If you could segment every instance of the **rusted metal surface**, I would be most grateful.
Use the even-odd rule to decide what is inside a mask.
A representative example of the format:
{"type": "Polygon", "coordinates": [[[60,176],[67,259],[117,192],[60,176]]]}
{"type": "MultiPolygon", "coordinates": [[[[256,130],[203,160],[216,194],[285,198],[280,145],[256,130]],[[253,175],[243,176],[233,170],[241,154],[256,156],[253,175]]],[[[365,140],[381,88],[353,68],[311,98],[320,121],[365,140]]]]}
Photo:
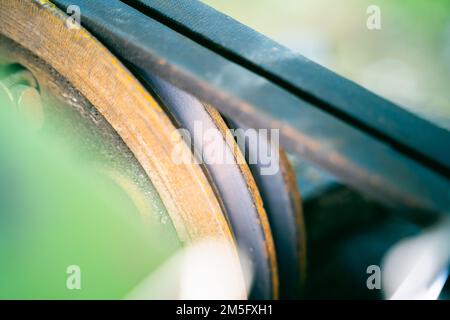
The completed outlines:
{"type": "MultiPolygon", "coordinates": [[[[241,174],[245,182],[246,190],[242,190],[241,192],[249,192],[252,198],[253,206],[257,216],[256,223],[256,227],[262,229],[264,247],[266,252],[265,256],[270,272],[270,279],[272,287],[272,299],[278,299],[280,296],[280,277],[279,272],[280,270],[277,261],[277,255],[273,235],[272,228],[269,222],[265,208],[260,194],[259,187],[256,183],[247,163],[245,158],[234,139],[230,139],[229,133],[229,129],[219,112],[214,108],[208,105],[204,105],[206,110],[219,130],[225,138],[225,140],[233,154],[241,174]]],[[[255,280],[253,286],[255,287],[259,285],[255,280]]],[[[235,186],[230,187],[234,188],[235,186]]]]}
{"type": "MultiPolygon", "coordinates": [[[[0,48],[5,38],[11,39],[50,64],[93,105],[131,152],[157,190],[181,239],[188,242],[208,237],[221,238],[233,247],[231,255],[236,256],[235,243],[247,248],[256,271],[256,297],[269,298],[279,296],[279,281],[282,292],[298,290],[296,286],[305,273],[305,236],[301,203],[294,176],[284,152],[281,152],[281,173],[275,178],[264,180],[251,173],[235,143],[226,140],[235,160],[233,171],[236,179],[224,169],[205,165],[174,163],[173,150],[183,144],[182,154],[188,158],[192,156],[190,148],[183,143],[182,136],[174,132],[177,126],[186,127],[183,116],[165,113],[169,108],[157,102],[168,102],[157,91],[153,98],[134,77],[153,74],[168,82],[174,91],[178,87],[206,102],[198,109],[225,137],[228,129],[220,114],[208,105],[215,105],[222,114],[248,127],[281,129],[282,146],[289,151],[305,157],[332,172],[342,181],[381,202],[394,205],[404,210],[395,211],[418,220],[435,217],[440,210],[450,212],[450,158],[446,150],[450,145],[450,133],[403,110],[397,106],[298,56],[264,37],[197,2],[146,0],[107,0],[54,0],[62,8],[75,4],[81,6],[82,22],[103,44],[97,41],[84,30],[69,29],[65,24],[66,16],[49,1],[4,0],[0,5],[0,48]],[[103,45],[107,47],[134,71],[134,76],[103,45]],[[274,214],[282,206],[286,215],[284,220],[274,214]],[[276,190],[283,194],[283,203],[272,206],[280,198],[279,194],[271,197],[276,190]]],[[[0,82],[0,99],[12,102],[33,127],[40,128],[44,121],[45,111],[40,103],[39,89],[26,72],[0,82]]],[[[142,213],[149,212],[150,208],[126,178],[106,170],[105,174],[127,191],[142,213]]]]}
{"type": "MultiPolygon", "coordinates": [[[[192,241],[212,237],[228,243],[230,247],[235,248],[235,243],[218,201],[210,185],[199,166],[195,165],[175,165],[170,155],[176,143],[181,141],[181,136],[174,142],[173,137],[175,128],[156,102],[137,81],[108,50],[92,37],[83,29],[68,29],[65,24],[66,16],[47,1],[6,0],[0,3],[0,33],[16,42],[49,64],[83,94],[111,125],[130,149],[155,186],[168,211],[180,238],[185,241],[192,241]]],[[[231,248],[230,256],[237,256],[236,250],[231,248]]],[[[181,150],[189,155],[190,150],[186,147],[181,150]]]]}
{"type": "MultiPolygon", "coordinates": [[[[269,220],[276,248],[280,282],[280,298],[285,299],[299,298],[302,290],[301,286],[306,276],[306,232],[303,217],[302,203],[296,180],[295,174],[284,150],[276,150],[277,146],[270,146],[269,137],[259,136],[257,140],[250,144],[240,145],[243,150],[252,173],[260,192],[269,220]],[[269,175],[264,174],[264,169],[267,165],[258,156],[262,153],[272,154],[272,161],[277,163],[278,169],[269,175]],[[250,159],[258,159],[256,161],[250,159]]],[[[242,133],[252,130],[227,119],[232,128],[243,130],[242,133]]]]}
{"type": "MultiPolygon", "coordinates": [[[[294,223],[294,237],[293,244],[296,249],[296,253],[298,261],[293,270],[297,269],[298,275],[298,279],[289,285],[290,293],[289,298],[298,298],[298,294],[302,291],[302,286],[305,282],[307,275],[307,233],[305,225],[301,196],[294,170],[284,150],[280,150],[280,166],[289,199],[289,210],[291,210],[294,223]]],[[[280,232],[283,227],[279,227],[280,232]]]]}
{"type": "MultiPolygon", "coordinates": [[[[76,4],[81,7],[83,24],[87,27],[116,54],[129,63],[157,75],[219,109],[227,117],[238,120],[248,127],[257,128],[281,128],[281,144],[287,151],[298,154],[327,169],[347,184],[379,201],[427,215],[450,210],[450,182],[446,173],[435,163],[445,164],[434,154],[436,150],[420,149],[409,153],[411,140],[396,128],[392,136],[397,142],[391,141],[374,129],[366,130],[367,126],[356,125],[346,117],[332,113],[327,109],[317,107],[315,99],[305,99],[281,86],[275,81],[211,49],[145,14],[119,1],[54,0],[63,8],[70,4],[76,4]],[[427,162],[421,156],[428,151],[432,160],[427,162]]],[[[445,147],[447,134],[439,135],[439,143],[445,147]]],[[[409,120],[402,124],[402,130],[411,130],[409,120]]],[[[326,92],[323,97],[330,99],[335,93],[326,92]]],[[[437,139],[427,140],[431,146],[437,139]]],[[[356,94],[349,94],[346,98],[351,99],[356,94]]],[[[340,90],[338,86],[329,90],[340,90]]]]}
{"type": "MultiPolygon", "coordinates": [[[[14,73],[7,80],[16,79],[7,83],[27,83],[39,88],[39,93],[42,100],[42,111],[45,116],[43,125],[39,128],[33,127],[31,129],[34,135],[50,135],[63,145],[81,161],[85,162],[95,172],[113,181],[129,198],[141,216],[141,222],[151,226],[157,223],[164,231],[161,235],[167,245],[179,248],[179,241],[169,215],[157,192],[143,169],[123,141],[109,124],[88,101],[85,97],[72,87],[70,83],[48,64],[11,40],[0,35],[0,58],[1,64],[6,66],[6,70],[14,73]]],[[[18,119],[26,127],[29,123],[20,114],[16,114],[23,119],[18,119]]],[[[4,77],[0,81],[2,85],[4,77]]]]}
{"type": "Polygon", "coordinates": [[[217,195],[222,201],[225,213],[232,229],[239,247],[251,261],[254,272],[252,289],[250,293],[251,298],[263,299],[278,298],[278,276],[275,249],[269,224],[258,189],[252,176],[247,164],[229,130],[219,113],[214,108],[204,105],[194,97],[182,91],[160,79],[144,72],[138,73],[171,116],[176,124],[188,131],[188,139],[197,158],[217,190],[217,195]],[[213,134],[207,136],[208,132],[213,134]]]}
{"type": "Polygon", "coordinates": [[[412,157],[424,162],[449,176],[450,170],[450,153],[444,151],[450,144],[450,132],[433,124],[382,98],[294,52],[197,0],[186,1],[182,0],[120,0],[134,8],[203,46],[259,75],[304,100],[361,130],[373,135],[412,157]]]}

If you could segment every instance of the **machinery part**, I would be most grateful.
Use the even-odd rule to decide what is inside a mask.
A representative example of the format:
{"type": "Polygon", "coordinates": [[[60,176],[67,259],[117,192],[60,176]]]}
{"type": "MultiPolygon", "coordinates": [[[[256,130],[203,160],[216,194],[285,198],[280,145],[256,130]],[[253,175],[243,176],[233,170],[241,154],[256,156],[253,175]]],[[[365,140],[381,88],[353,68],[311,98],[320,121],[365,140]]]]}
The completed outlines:
{"type": "Polygon", "coordinates": [[[278,267],[280,275],[280,287],[281,297],[285,299],[291,299],[298,298],[301,293],[303,285],[307,275],[306,266],[306,230],[303,217],[302,203],[299,191],[297,185],[294,172],[284,151],[280,149],[280,170],[275,176],[266,176],[259,174],[260,170],[251,165],[252,172],[255,178],[263,199],[270,223],[275,243],[278,261],[278,267]]]}
{"type": "Polygon", "coordinates": [[[405,153],[411,153],[414,157],[446,172],[448,177],[450,170],[450,154],[442,151],[450,144],[450,132],[434,125],[412,114],[391,102],[386,100],[316,64],[296,54],[275,42],[243,25],[227,16],[220,13],[199,1],[186,2],[182,0],[169,1],[159,0],[121,0],[125,3],[207,48],[269,80],[302,99],[348,123],[379,138],[405,153]],[[424,133],[418,137],[414,132],[415,130],[424,133]],[[435,141],[431,145],[428,141],[435,141]]]}
{"type": "MultiPolygon", "coordinates": [[[[48,64],[14,42],[0,35],[0,57],[2,74],[11,74],[6,79],[24,80],[26,77],[15,77],[18,73],[27,75],[27,80],[33,80],[34,86],[38,87],[45,118],[43,125],[38,132],[33,131],[33,135],[50,135],[60,144],[65,146],[65,151],[70,153],[98,174],[105,176],[114,182],[131,201],[135,205],[136,211],[141,213],[142,222],[150,224],[158,223],[164,231],[164,237],[166,244],[178,248],[180,244],[168,213],[157,192],[145,172],[123,141],[109,124],[88,101],[48,64]]],[[[22,116],[19,123],[28,124],[22,116]]],[[[11,100],[11,110],[14,110],[14,101],[11,100]]],[[[31,81],[18,81],[22,83],[32,83],[31,81]]],[[[13,97],[12,93],[8,89],[9,95],[13,97]]],[[[6,107],[3,102],[1,106],[6,107]]]]}
{"type": "Polygon", "coordinates": [[[268,299],[272,297],[278,298],[278,276],[274,245],[269,224],[258,189],[252,177],[249,169],[234,140],[227,138],[228,129],[220,115],[213,108],[204,106],[200,101],[160,79],[144,72],[140,72],[140,76],[146,81],[152,90],[171,115],[174,120],[180,127],[189,131],[191,145],[214,185],[223,204],[225,213],[231,226],[238,245],[249,258],[252,264],[253,276],[253,283],[250,298],[268,299]],[[215,133],[214,137],[206,136],[206,132],[215,133]]]}
{"type": "MultiPolygon", "coordinates": [[[[83,29],[70,29],[65,26],[66,16],[47,1],[36,2],[21,0],[6,1],[0,2],[0,33],[19,44],[49,64],[87,98],[118,134],[130,149],[154,185],[169,213],[180,239],[184,241],[193,241],[210,237],[216,238],[234,248],[234,240],[219,203],[211,186],[199,166],[193,164],[178,166],[173,163],[170,152],[175,146],[176,141],[172,140],[175,128],[156,102],[114,56],[83,29]],[[41,37],[34,37],[37,32],[41,37]]],[[[237,257],[237,250],[231,249],[230,256],[237,257]]],[[[190,154],[187,145],[181,152],[190,154]]]]}
{"type": "MultiPolygon", "coordinates": [[[[251,168],[256,185],[245,164],[237,166],[242,155],[236,150],[236,143],[226,140],[235,160],[232,175],[220,178],[218,173],[231,172],[208,165],[175,170],[171,151],[183,141],[180,134],[172,141],[177,124],[187,128],[198,118],[205,119],[225,137],[228,129],[217,110],[196,101],[194,114],[181,109],[185,106],[169,102],[179,91],[173,84],[218,107],[223,114],[255,128],[280,127],[285,148],[306,156],[339,175],[343,180],[378,199],[410,209],[440,210],[449,208],[450,157],[442,152],[449,142],[449,133],[415,116],[308,61],[302,59],[280,46],[195,1],[190,2],[149,0],[99,1],[87,11],[82,8],[83,22],[130,67],[141,70],[132,75],[103,47],[85,32],[68,28],[65,24],[66,17],[47,1],[5,1],[1,3],[0,47],[18,43],[48,63],[64,76],[71,91],[80,90],[82,98],[92,102],[90,116],[105,121],[123,145],[134,153],[132,157],[154,184],[164,201],[163,207],[173,222],[182,241],[193,241],[211,236],[220,238],[232,246],[231,255],[236,256],[234,236],[249,251],[256,270],[256,288],[251,297],[258,298],[278,297],[278,275],[281,283],[281,297],[287,297],[297,290],[298,278],[304,277],[304,229],[301,219],[301,202],[285,152],[280,151],[282,173],[266,179],[258,174],[257,166],[251,168]],[[155,74],[165,80],[153,80],[152,91],[166,105],[158,105],[134,77],[153,78],[155,74]],[[226,26],[225,30],[208,29],[215,21],[226,26]],[[418,139],[404,127],[424,132],[418,139]],[[144,34],[153,27],[161,33],[144,34]],[[268,63],[266,56],[272,54],[276,61],[268,63]],[[102,11],[112,7],[120,10],[111,13],[102,11]],[[189,55],[180,54],[180,50],[191,50],[189,55]],[[234,184],[237,190],[227,190],[229,184],[234,184]],[[233,204],[234,191],[240,201],[233,204]],[[154,84],[166,80],[171,84],[164,85],[154,84]],[[36,32],[43,38],[30,36],[36,32]],[[263,197],[263,209],[258,189],[263,197]],[[140,21],[144,32],[138,28],[140,21]]],[[[40,78],[25,68],[0,82],[0,100],[10,102],[28,118],[33,127],[41,129],[46,111],[41,103],[42,96],[40,78]]],[[[109,168],[101,171],[125,191],[144,215],[153,210],[133,180],[109,168]]],[[[192,156],[188,147],[181,143],[184,156],[192,156]]],[[[25,60],[8,61],[32,68],[25,60]]],[[[54,0],[64,9],[68,1],[54,0]]],[[[74,0],[86,6],[93,4],[83,0],[74,0]]],[[[430,218],[429,212],[419,212],[430,218]]]]}
{"type": "MultiPolygon", "coordinates": [[[[296,181],[295,174],[283,149],[277,150],[278,146],[272,146],[266,138],[259,136],[257,143],[246,145],[239,145],[245,154],[251,170],[260,191],[269,220],[273,235],[277,254],[278,267],[280,275],[280,298],[288,299],[299,298],[306,275],[306,235],[302,207],[302,202],[296,181]],[[259,154],[278,154],[277,158],[279,169],[276,173],[269,175],[264,175],[264,168],[267,164],[262,163],[258,157],[259,154]],[[251,159],[258,159],[258,161],[251,161],[251,159]]],[[[242,135],[250,130],[230,119],[226,119],[231,127],[237,129],[242,135]]],[[[241,142],[246,137],[240,136],[241,142]]]]}
{"type": "MultiPolygon", "coordinates": [[[[2,13],[10,15],[0,32],[48,63],[88,99],[94,104],[92,108],[99,112],[119,135],[134,154],[154,184],[156,172],[164,172],[171,177],[156,177],[162,179],[183,179],[185,186],[189,185],[189,196],[179,197],[175,200],[171,198],[173,204],[202,208],[204,214],[212,208],[205,205],[205,201],[199,204],[196,198],[192,198],[192,189],[196,192],[209,188],[212,199],[206,198],[210,202],[218,202],[211,186],[207,180],[203,178],[208,185],[204,187],[198,187],[198,183],[202,181],[197,172],[191,181],[186,180],[186,174],[182,178],[170,169],[163,170],[148,163],[151,156],[155,157],[159,166],[168,166],[168,155],[177,141],[171,141],[171,145],[165,140],[173,137],[175,128],[168,123],[161,110],[151,117],[148,113],[150,96],[144,96],[146,104],[139,102],[140,94],[145,95],[145,91],[135,81],[106,50],[81,30],[67,29],[64,24],[64,16],[59,14],[49,3],[43,5],[23,1],[12,5],[2,4],[2,13]],[[26,15],[33,18],[39,27],[35,31],[46,35],[36,44],[31,37],[21,36],[31,30],[20,23],[26,15]],[[148,139],[147,129],[154,120],[159,122],[158,134],[165,135],[166,139],[158,137],[158,146],[151,145],[157,141],[154,137],[145,142],[138,139],[148,139]],[[148,121],[145,127],[134,136],[132,132],[139,124],[138,115],[148,121]],[[154,150],[165,146],[166,158],[158,154],[149,156],[148,146],[154,150]],[[70,45],[66,45],[64,51],[59,51],[56,58],[53,50],[63,41],[69,41],[70,45]],[[130,111],[122,106],[124,102],[132,102],[135,110],[130,111]],[[104,89],[124,93],[112,98],[107,96],[112,92],[104,89]],[[78,54],[66,61],[65,55],[77,51],[78,54]],[[52,25],[52,32],[43,31],[48,24],[52,25]],[[134,93],[138,98],[126,96],[129,92],[134,93]],[[17,21],[17,25],[7,21],[17,21]],[[84,55],[89,55],[90,59],[85,59],[84,55]],[[78,66],[75,70],[69,66],[78,66]],[[141,151],[144,146],[146,154],[141,151]],[[84,51],[79,49],[84,45],[84,51]],[[17,8],[23,9],[18,13],[17,8]],[[27,14],[34,10],[33,14],[27,14]]],[[[234,167],[235,177],[239,183],[235,190],[247,195],[246,207],[234,207],[234,232],[248,238],[247,252],[252,256],[255,270],[264,269],[262,277],[255,279],[255,292],[251,297],[258,298],[278,298],[278,274],[274,247],[271,233],[257,188],[244,161],[234,141],[228,148],[232,150],[235,161],[241,165],[234,167]],[[237,218],[240,210],[252,218],[243,224],[243,217],[237,218]],[[247,234],[247,230],[259,230],[259,236],[255,236],[255,232],[247,234]]],[[[187,241],[203,238],[209,236],[222,236],[227,232],[231,235],[227,225],[205,234],[197,234],[203,231],[195,231],[202,227],[211,229],[211,217],[202,224],[198,215],[190,221],[190,225],[184,221],[180,223],[178,213],[174,213],[170,207],[171,202],[163,198],[166,191],[159,181],[155,186],[162,199],[174,223],[180,238],[187,241]]],[[[218,129],[225,136],[226,126],[218,113],[211,108],[201,106],[204,115],[208,117],[212,125],[218,129]]],[[[142,199],[135,195],[135,190],[130,190],[128,184],[113,171],[106,174],[123,187],[137,204],[138,208],[142,207],[142,199]]],[[[226,192],[234,190],[223,186],[217,196],[222,200],[226,192]]],[[[180,192],[181,188],[172,181],[167,188],[180,192]]],[[[233,195],[227,197],[228,208],[232,207],[233,195]]],[[[6,45],[11,41],[2,37],[2,44],[6,45]]],[[[14,62],[27,63],[24,59],[14,62]]],[[[153,104],[152,108],[158,111],[158,107],[153,104]]],[[[186,147],[185,154],[190,152],[186,147]]],[[[222,222],[226,222],[222,215],[222,222]]]]}
{"type": "MultiPolygon", "coordinates": [[[[409,128],[412,123],[418,124],[416,130],[424,131],[423,136],[431,137],[443,147],[449,144],[449,134],[399,109],[391,108],[392,105],[360,88],[345,82],[343,86],[337,85],[341,79],[327,72],[327,91],[321,87],[302,98],[270,77],[259,73],[265,67],[260,65],[258,70],[244,63],[254,56],[257,63],[259,54],[273,48],[272,42],[253,45],[245,46],[246,58],[238,61],[217,46],[207,39],[173,29],[176,19],[160,19],[159,23],[149,11],[140,11],[120,1],[54,0],[62,9],[71,4],[80,5],[82,14],[82,23],[121,58],[131,64],[161,77],[169,82],[218,108],[223,114],[253,128],[281,128],[282,145],[288,151],[301,155],[325,168],[353,187],[384,203],[406,208],[409,214],[432,215],[436,212],[450,210],[450,196],[447,191],[450,187],[447,160],[440,155],[444,149],[427,147],[398,128],[409,128]],[[363,102],[358,111],[365,106],[364,101],[379,105],[387,112],[393,111],[404,122],[387,131],[388,137],[381,133],[379,124],[366,124],[375,118],[386,119],[387,115],[378,114],[375,110],[365,118],[360,115],[348,116],[352,103],[340,104],[355,98],[355,103],[363,102]],[[328,105],[334,96],[339,103],[332,113],[328,105]],[[324,93],[320,104],[316,95],[324,93]]],[[[316,68],[309,62],[291,61],[292,55],[285,56],[286,50],[279,56],[274,53],[274,58],[283,60],[276,65],[288,66],[295,70],[306,68],[313,79],[316,68]]],[[[223,32],[220,39],[237,37],[241,40],[241,29],[235,27],[233,33],[223,32]]],[[[185,8],[202,13],[201,8],[196,1],[190,6],[174,6],[186,14],[185,8]]],[[[207,21],[224,18],[216,11],[207,21]]],[[[195,30],[195,18],[184,29],[195,30]]],[[[299,88],[296,82],[296,88],[301,92],[311,90],[307,87],[299,88]]],[[[227,48],[233,48],[231,43],[224,42],[227,48]]],[[[279,74],[279,70],[271,70],[271,74],[279,74]]],[[[320,78],[311,83],[320,83],[320,78]]],[[[166,12],[171,12],[169,4],[166,12]]],[[[319,70],[319,75],[326,72],[319,70]]],[[[275,52],[280,48],[276,45],[275,52]]]]}

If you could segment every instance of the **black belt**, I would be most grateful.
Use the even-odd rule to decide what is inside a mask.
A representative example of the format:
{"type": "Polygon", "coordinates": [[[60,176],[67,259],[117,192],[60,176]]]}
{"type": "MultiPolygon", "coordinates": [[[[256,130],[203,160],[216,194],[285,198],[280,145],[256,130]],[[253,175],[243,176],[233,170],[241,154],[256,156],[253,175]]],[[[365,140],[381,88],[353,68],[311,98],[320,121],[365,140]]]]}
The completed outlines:
{"type": "Polygon", "coordinates": [[[123,61],[160,77],[219,109],[221,113],[249,127],[258,128],[280,128],[282,147],[315,162],[355,188],[385,203],[407,208],[409,212],[427,212],[450,211],[450,133],[314,63],[294,53],[265,37],[207,6],[194,0],[95,0],[53,0],[63,10],[70,5],[78,5],[81,9],[81,23],[123,61]]]}

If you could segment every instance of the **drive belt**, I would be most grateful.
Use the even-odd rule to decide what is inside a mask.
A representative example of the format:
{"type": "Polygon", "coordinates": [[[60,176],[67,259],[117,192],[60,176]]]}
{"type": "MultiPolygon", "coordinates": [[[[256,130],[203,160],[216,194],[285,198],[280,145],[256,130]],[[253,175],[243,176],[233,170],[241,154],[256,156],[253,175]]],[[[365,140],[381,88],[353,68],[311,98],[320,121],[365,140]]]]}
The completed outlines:
{"type": "Polygon", "coordinates": [[[81,10],[81,23],[125,63],[154,74],[205,102],[215,106],[224,115],[248,127],[280,129],[281,145],[288,151],[309,159],[332,173],[349,185],[385,203],[408,209],[407,211],[425,213],[450,210],[450,153],[445,151],[450,147],[450,133],[314,63],[296,54],[197,1],[103,0],[53,0],[63,11],[70,5],[78,5],[81,10]]]}

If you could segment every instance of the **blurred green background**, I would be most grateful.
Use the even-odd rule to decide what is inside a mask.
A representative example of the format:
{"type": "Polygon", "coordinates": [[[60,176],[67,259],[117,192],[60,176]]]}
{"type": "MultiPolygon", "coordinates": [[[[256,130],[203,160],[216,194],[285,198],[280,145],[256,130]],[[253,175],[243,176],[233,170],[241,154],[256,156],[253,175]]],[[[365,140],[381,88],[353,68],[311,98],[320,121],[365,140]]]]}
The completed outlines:
{"type": "Polygon", "coordinates": [[[209,5],[328,68],[444,127],[450,128],[450,0],[404,0],[400,1],[386,0],[253,0],[202,0],[209,5]],[[365,26],[369,16],[366,12],[369,5],[378,5],[381,11],[381,30],[370,30],[365,26]]]}
{"type": "MultiPolygon", "coordinates": [[[[87,158],[67,136],[37,132],[27,127],[12,105],[0,94],[0,299],[123,299],[137,286],[179,249],[179,243],[167,230],[167,225],[155,219],[153,211],[148,213],[150,219],[145,219],[128,193],[112,179],[87,158]],[[72,271],[72,266],[76,266],[81,273],[72,271]]],[[[84,141],[81,131],[77,140],[84,141]]],[[[153,292],[148,291],[157,297],[159,292],[153,292]]]]}

